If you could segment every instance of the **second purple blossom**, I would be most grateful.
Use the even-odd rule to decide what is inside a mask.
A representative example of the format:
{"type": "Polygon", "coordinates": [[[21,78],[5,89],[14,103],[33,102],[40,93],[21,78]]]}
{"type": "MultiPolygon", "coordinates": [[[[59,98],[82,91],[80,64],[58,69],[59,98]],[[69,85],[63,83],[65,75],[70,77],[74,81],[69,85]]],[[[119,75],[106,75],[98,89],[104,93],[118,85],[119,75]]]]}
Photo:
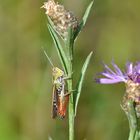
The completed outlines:
{"type": "Polygon", "coordinates": [[[113,69],[111,69],[107,66],[109,65],[104,64],[104,71],[99,74],[105,77],[104,78],[100,78],[96,79],[96,82],[103,84],[112,84],[121,82],[125,82],[125,83],[130,80],[135,83],[139,83],[140,85],[140,62],[135,63],[135,66],[132,62],[128,62],[126,65],[126,69],[125,72],[122,72],[120,68],[113,62],[112,63],[113,69]]]}

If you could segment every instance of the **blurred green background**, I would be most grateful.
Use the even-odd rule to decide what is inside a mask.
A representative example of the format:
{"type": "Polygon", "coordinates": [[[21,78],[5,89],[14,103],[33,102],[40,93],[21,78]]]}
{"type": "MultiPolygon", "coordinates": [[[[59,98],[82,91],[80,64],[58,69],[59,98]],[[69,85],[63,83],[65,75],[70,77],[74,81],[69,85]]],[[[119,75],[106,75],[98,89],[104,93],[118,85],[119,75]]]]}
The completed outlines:
{"type": "MultiPolygon", "coordinates": [[[[67,118],[63,121],[58,119],[56,120],[51,119],[51,113],[52,81],[51,68],[40,47],[44,47],[53,60],[54,64],[61,67],[58,58],[56,51],[46,25],[46,17],[43,9],[39,9],[43,4],[44,0],[0,0],[0,140],[47,140],[50,135],[55,140],[68,140],[68,131],[67,118]]],[[[121,109],[120,105],[125,88],[124,84],[108,85],[100,85],[95,83],[93,79],[98,72],[102,71],[102,67],[101,62],[103,61],[109,65],[113,58],[115,62],[123,69],[126,61],[138,61],[140,57],[140,0],[95,0],[94,4],[87,23],[76,43],[75,51],[74,72],[74,78],[77,79],[82,64],[90,51],[94,50],[94,55],[88,69],[78,108],[78,111],[75,123],[75,134],[76,140],[127,140],[129,130],[128,129],[128,123],[125,114],[121,109]]],[[[79,19],[81,18],[90,0],[63,0],[64,5],[69,9],[72,10],[79,19]]]]}

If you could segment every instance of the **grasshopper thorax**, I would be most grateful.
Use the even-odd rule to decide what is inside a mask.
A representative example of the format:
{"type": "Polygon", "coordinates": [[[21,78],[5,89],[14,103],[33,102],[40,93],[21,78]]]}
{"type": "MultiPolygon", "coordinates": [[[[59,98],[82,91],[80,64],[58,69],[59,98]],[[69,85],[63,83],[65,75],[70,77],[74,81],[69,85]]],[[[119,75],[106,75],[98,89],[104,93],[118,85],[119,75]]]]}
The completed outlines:
{"type": "Polygon", "coordinates": [[[60,69],[58,67],[54,67],[52,70],[52,72],[53,76],[57,78],[63,76],[64,76],[64,72],[60,69]]]}

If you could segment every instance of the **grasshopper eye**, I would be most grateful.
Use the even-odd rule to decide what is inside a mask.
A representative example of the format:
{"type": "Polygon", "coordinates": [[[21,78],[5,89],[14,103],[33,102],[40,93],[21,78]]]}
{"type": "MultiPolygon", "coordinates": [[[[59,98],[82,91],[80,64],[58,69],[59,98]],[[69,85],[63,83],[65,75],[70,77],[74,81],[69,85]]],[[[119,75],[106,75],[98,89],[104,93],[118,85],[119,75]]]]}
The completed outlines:
{"type": "Polygon", "coordinates": [[[56,68],[53,68],[53,73],[56,74],[57,72],[56,68]]]}

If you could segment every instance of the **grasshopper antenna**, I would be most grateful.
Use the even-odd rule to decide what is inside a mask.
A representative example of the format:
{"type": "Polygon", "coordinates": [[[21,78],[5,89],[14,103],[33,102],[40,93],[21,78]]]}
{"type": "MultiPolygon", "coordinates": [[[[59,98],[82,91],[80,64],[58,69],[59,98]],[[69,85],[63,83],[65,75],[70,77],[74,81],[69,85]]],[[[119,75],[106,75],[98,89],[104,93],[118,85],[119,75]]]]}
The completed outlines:
{"type": "Polygon", "coordinates": [[[45,50],[43,48],[44,53],[52,67],[54,67],[54,66],[50,58],[47,54],[45,50]]]}

